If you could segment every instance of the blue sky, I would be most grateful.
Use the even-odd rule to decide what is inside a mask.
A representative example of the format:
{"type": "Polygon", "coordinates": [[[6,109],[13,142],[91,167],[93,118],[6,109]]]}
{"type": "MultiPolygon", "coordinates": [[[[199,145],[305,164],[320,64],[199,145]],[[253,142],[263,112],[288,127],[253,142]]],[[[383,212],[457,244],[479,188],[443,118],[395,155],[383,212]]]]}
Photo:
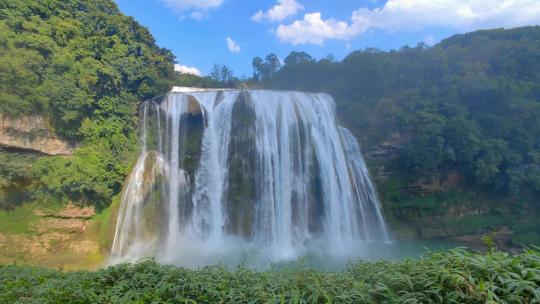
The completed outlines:
{"type": "Polygon", "coordinates": [[[252,58],[256,56],[264,57],[267,53],[274,52],[283,60],[291,50],[304,51],[319,59],[331,53],[339,60],[352,51],[367,47],[375,47],[387,50],[396,49],[404,45],[415,45],[419,42],[435,43],[453,34],[486,28],[523,26],[540,24],[540,0],[317,0],[116,0],[122,12],[135,18],[142,24],[148,27],[160,46],[170,49],[176,55],[179,69],[207,74],[214,63],[226,64],[232,68],[236,76],[250,76],[252,72],[251,65],[252,58]]]}

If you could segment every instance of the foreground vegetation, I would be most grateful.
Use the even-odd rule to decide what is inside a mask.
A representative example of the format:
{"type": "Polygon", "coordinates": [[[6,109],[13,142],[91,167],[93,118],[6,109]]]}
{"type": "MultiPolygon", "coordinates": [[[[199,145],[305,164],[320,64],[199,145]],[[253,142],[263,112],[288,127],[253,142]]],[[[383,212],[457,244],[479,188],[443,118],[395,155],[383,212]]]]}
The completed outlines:
{"type": "Polygon", "coordinates": [[[533,249],[514,256],[499,252],[481,255],[459,250],[428,254],[421,259],[396,262],[371,262],[352,264],[343,272],[326,272],[302,268],[294,270],[274,270],[259,272],[242,268],[230,270],[220,266],[207,267],[196,270],[160,265],[152,261],[114,266],[93,272],[68,272],[17,266],[0,266],[0,302],[5,303],[540,303],[540,250],[533,249]]]}

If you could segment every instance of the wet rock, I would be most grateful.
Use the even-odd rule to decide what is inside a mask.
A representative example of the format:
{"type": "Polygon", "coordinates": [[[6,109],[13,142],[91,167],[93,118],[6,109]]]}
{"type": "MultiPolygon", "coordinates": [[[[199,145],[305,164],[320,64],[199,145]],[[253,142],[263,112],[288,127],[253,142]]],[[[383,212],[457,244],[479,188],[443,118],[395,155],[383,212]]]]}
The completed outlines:
{"type": "Polygon", "coordinates": [[[247,238],[253,235],[253,227],[255,212],[254,208],[257,197],[256,181],[257,155],[255,149],[255,134],[254,130],[255,116],[250,97],[248,93],[242,92],[238,97],[232,110],[234,118],[232,122],[229,159],[228,162],[229,166],[228,173],[229,190],[227,194],[227,200],[226,213],[232,216],[226,220],[226,229],[229,233],[247,238]]]}
{"type": "Polygon", "coordinates": [[[197,102],[196,98],[190,95],[188,97],[188,110],[186,111],[192,115],[200,115],[202,112],[202,108],[198,101],[197,102]]]}

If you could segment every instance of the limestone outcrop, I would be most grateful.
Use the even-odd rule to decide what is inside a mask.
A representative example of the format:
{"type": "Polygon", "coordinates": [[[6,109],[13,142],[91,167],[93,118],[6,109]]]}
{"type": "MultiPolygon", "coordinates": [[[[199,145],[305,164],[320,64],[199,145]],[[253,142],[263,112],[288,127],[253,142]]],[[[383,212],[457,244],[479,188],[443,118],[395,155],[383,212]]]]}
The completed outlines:
{"type": "Polygon", "coordinates": [[[73,151],[73,147],[67,142],[58,137],[51,131],[45,118],[39,115],[24,116],[16,118],[10,118],[0,114],[0,146],[17,149],[27,150],[50,155],[70,155],[73,151]]]}
{"type": "Polygon", "coordinates": [[[60,210],[34,209],[32,215],[28,215],[29,222],[17,232],[9,232],[1,231],[0,236],[0,264],[6,264],[17,263],[44,266],[68,270],[93,269],[102,265],[103,261],[102,253],[99,242],[99,225],[94,221],[95,211],[93,207],[80,207],[70,203],[60,210]]]}

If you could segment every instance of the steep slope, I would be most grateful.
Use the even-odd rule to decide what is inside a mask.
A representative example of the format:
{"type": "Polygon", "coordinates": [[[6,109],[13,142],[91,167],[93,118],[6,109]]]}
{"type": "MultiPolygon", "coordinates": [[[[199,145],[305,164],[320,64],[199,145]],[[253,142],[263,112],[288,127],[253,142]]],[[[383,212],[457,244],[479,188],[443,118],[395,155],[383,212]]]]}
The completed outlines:
{"type": "Polygon", "coordinates": [[[122,14],[112,0],[50,0],[44,1],[22,0],[0,0],[0,163],[0,262],[20,262],[70,268],[93,267],[101,263],[104,251],[108,250],[109,215],[115,212],[113,197],[119,193],[137,153],[136,135],[138,103],[164,93],[170,89],[173,77],[173,56],[170,51],[158,47],[148,30],[133,19],[122,14]],[[96,210],[96,215],[83,218],[76,216],[69,218],[61,215],[67,204],[73,210],[89,207],[96,210]]]}
{"type": "Polygon", "coordinates": [[[40,158],[34,166],[34,188],[26,189],[44,200],[65,201],[71,200],[105,206],[109,204],[111,197],[119,191],[132,159],[135,148],[136,106],[141,100],[146,100],[169,90],[173,74],[173,56],[169,51],[158,47],[149,32],[130,17],[122,15],[112,0],[31,1],[27,0],[15,1],[1,0],[0,5],[0,113],[2,119],[0,144],[7,148],[3,153],[31,150],[47,154],[72,154],[73,146],[78,146],[71,158],[40,158]]]}

